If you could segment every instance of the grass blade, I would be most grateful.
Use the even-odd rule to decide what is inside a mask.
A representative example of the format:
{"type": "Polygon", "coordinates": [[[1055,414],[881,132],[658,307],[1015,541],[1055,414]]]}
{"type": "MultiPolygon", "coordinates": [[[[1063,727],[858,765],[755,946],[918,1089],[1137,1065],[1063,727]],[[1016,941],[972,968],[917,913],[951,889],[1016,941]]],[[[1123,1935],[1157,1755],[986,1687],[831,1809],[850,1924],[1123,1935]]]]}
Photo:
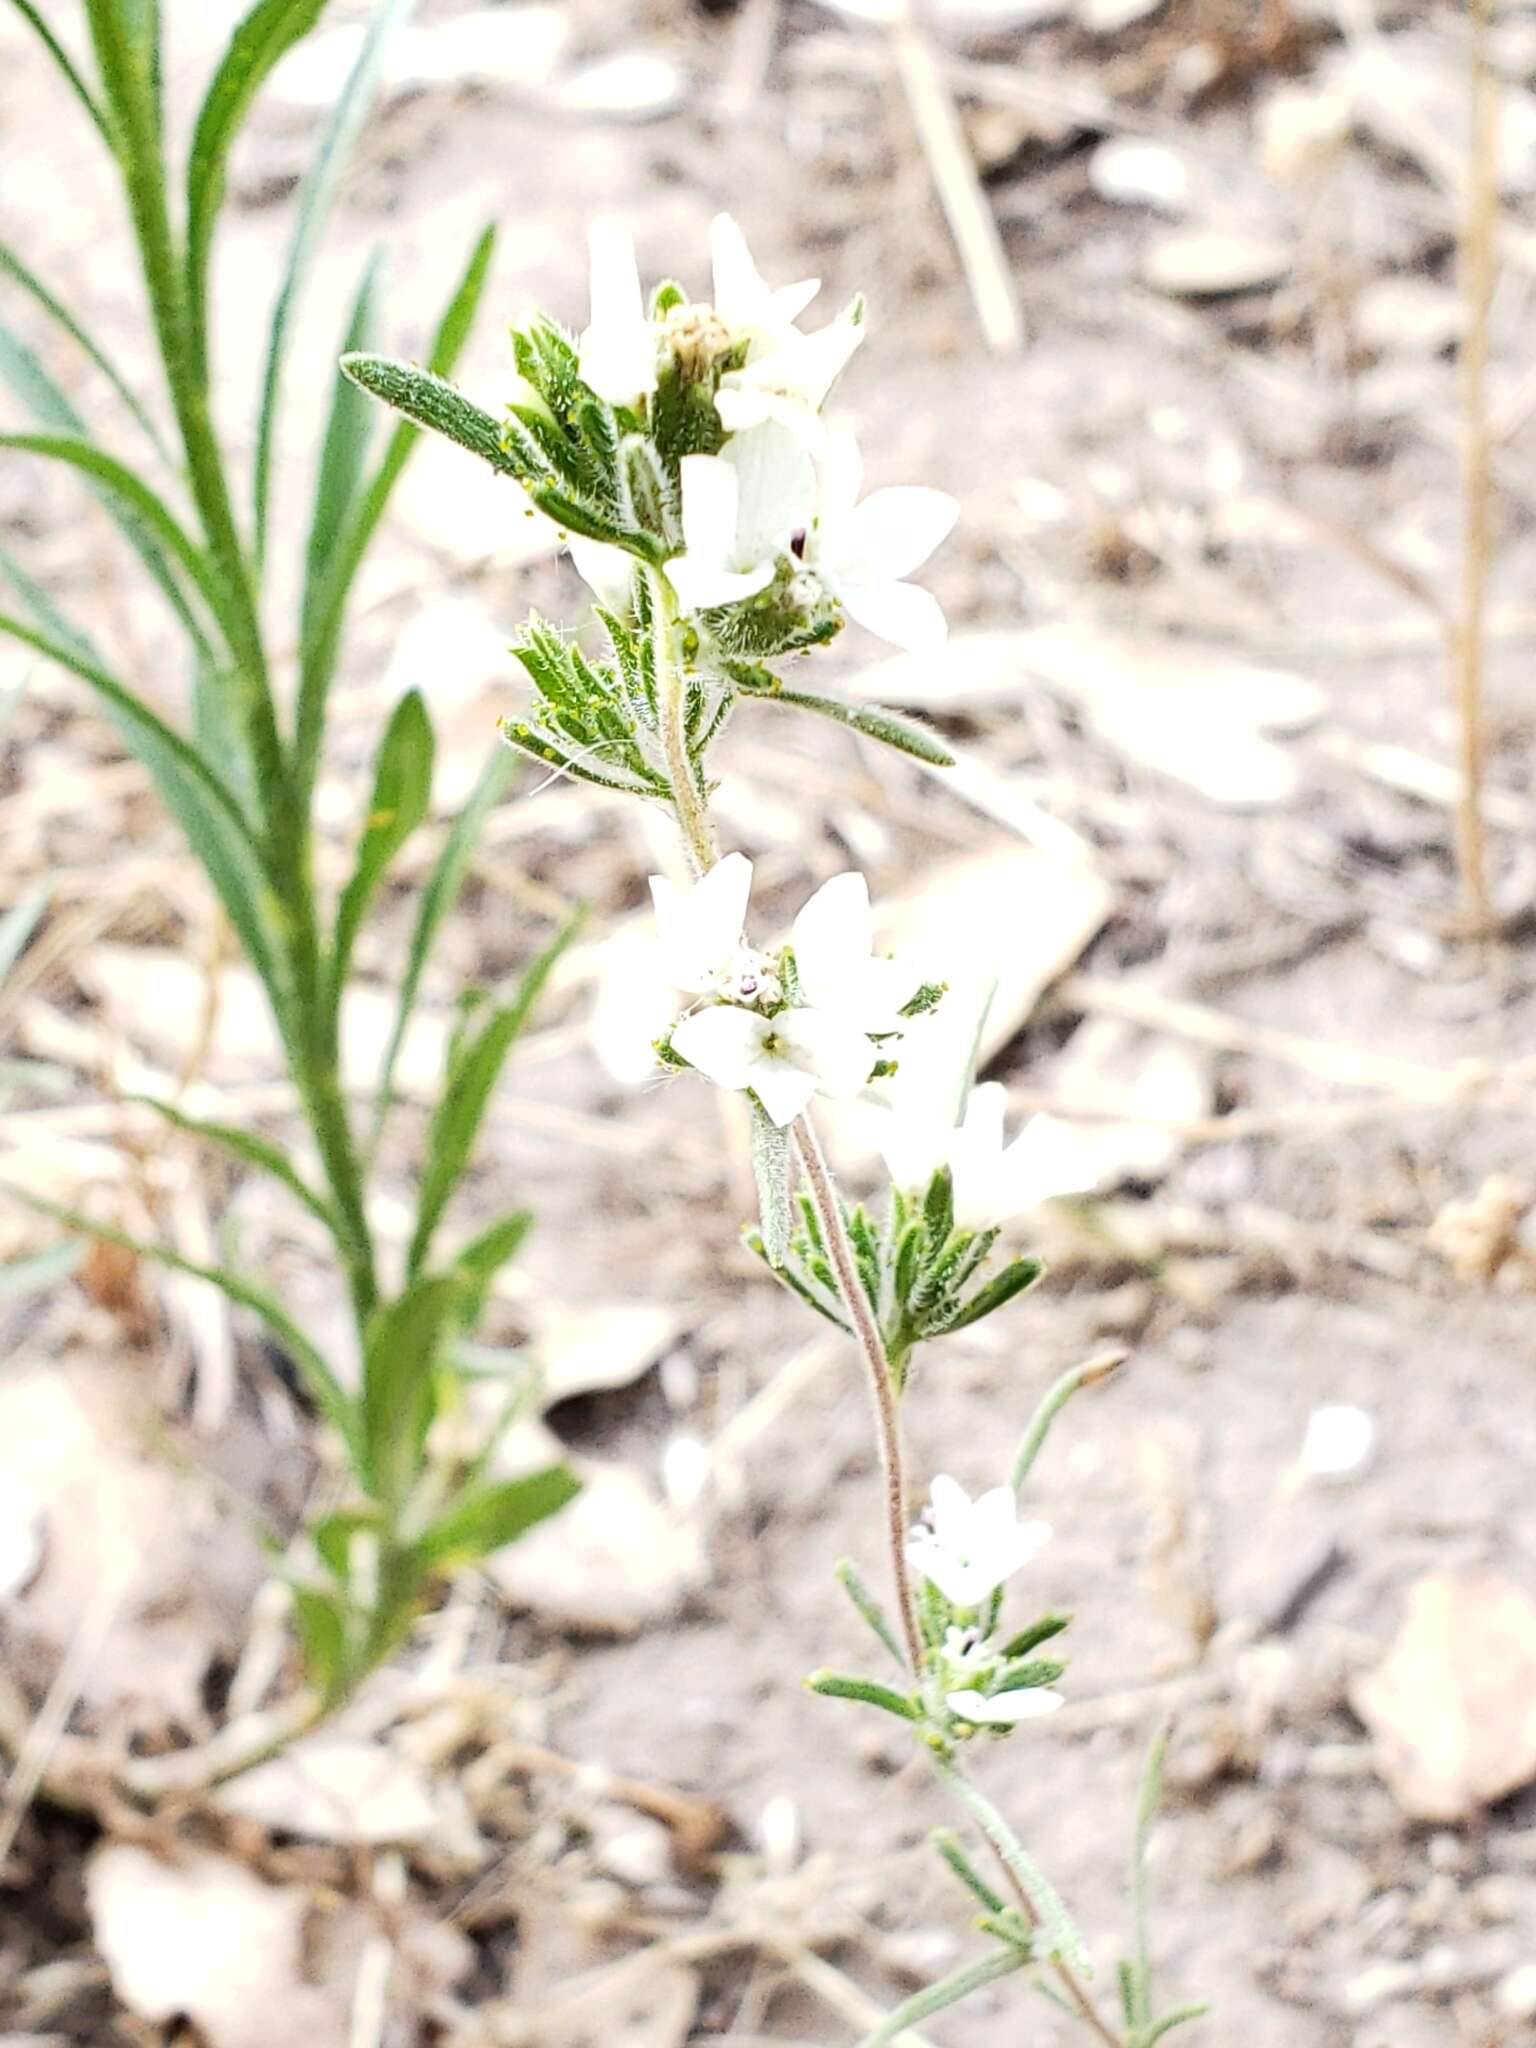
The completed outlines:
{"type": "Polygon", "coordinates": [[[109,148],[115,152],[115,142],[105,111],[87,85],[67,53],[44,21],[31,0],[13,0],[13,5],[34,30],[109,148]]]}
{"type": "Polygon", "coordinates": [[[106,354],[68,310],[20,260],[8,245],[0,242],[0,272],[8,276],[39,305],[90,359],[108,380],[118,396],[149,438],[162,459],[172,461],[162,436],[152,418],[106,354]]]}
{"type": "Polygon", "coordinates": [[[552,970],[581,927],[579,914],[538,958],[524,976],[511,1003],[499,1006],[453,1061],[430,1128],[427,1165],[422,1180],[416,1224],[406,1268],[414,1277],[425,1261],[436,1226],[465,1169],[492,1093],[506,1060],[552,970]]]}
{"type": "Polygon", "coordinates": [[[46,888],[39,887],[28,892],[0,916],[0,984],[7,977],[25,949],[39,920],[47,907],[48,895],[46,888]]]}
{"type": "Polygon", "coordinates": [[[237,25],[198,112],[187,168],[186,290],[191,346],[198,376],[207,381],[207,286],[213,236],[224,199],[228,155],[257,93],[280,58],[316,24],[328,0],[259,0],[237,25]]]}
{"type": "Polygon", "coordinates": [[[277,1299],[258,1284],[228,1269],[205,1266],[170,1249],[139,1238],[10,1183],[0,1183],[4,1190],[35,1211],[45,1215],[79,1235],[116,1246],[138,1257],[215,1285],[230,1300],[255,1312],[268,1326],[293,1361],[318,1409],[350,1445],[356,1445],[356,1418],[351,1401],[317,1347],[292,1320],[277,1299]]]}
{"type": "Polygon", "coordinates": [[[282,375],[287,353],[290,323],[309,270],[323,225],[335,198],[341,175],[371,102],[388,39],[411,11],[413,0],[380,0],[355,64],[340,93],[301,191],[295,228],[270,323],[257,426],[254,487],[255,555],[258,565],[264,556],[268,525],[271,465],[282,375]]]}
{"type": "Polygon", "coordinates": [[[420,693],[412,689],[400,700],[378,749],[373,786],[353,872],[340,898],[328,975],[327,1005],[333,1028],[346,982],[356,936],[388,867],[407,838],[421,824],[429,808],[435,737],[420,693]]]}
{"type": "MultiPolygon", "coordinates": [[[[295,747],[299,786],[307,790],[314,776],[324,725],[325,705],[337,657],[346,604],[355,576],[419,435],[419,429],[402,420],[391,437],[376,471],[353,505],[342,540],[330,552],[322,585],[317,577],[313,605],[306,585],[295,747]]],[[[436,332],[428,358],[431,373],[446,375],[455,365],[470,333],[483,293],[497,238],[494,226],[481,233],[436,332]]],[[[350,392],[363,388],[345,373],[341,381],[350,392]]]]}
{"type": "Polygon", "coordinates": [[[228,1152],[232,1156],[273,1176],[338,1239],[340,1234],[339,1220],[330,1204],[306,1183],[281,1148],[249,1131],[217,1122],[192,1117],[158,1098],[139,1094],[124,1098],[151,1109],[174,1128],[228,1152]]]}
{"type": "Polygon", "coordinates": [[[84,1247],[77,1242],[67,1241],[0,1266],[0,1302],[47,1290],[74,1271],[80,1262],[84,1247]]]}
{"type": "MultiPolygon", "coordinates": [[[[307,543],[307,557],[301,616],[301,642],[307,646],[311,640],[321,591],[356,497],[373,424],[372,411],[365,397],[338,370],[335,376],[332,403],[317,469],[314,501],[307,543]]],[[[364,346],[373,329],[375,292],[380,269],[380,255],[376,252],[367,263],[349,316],[341,353],[364,346]]]]}
{"type": "Polygon", "coordinates": [[[381,1064],[375,1102],[371,1149],[375,1149],[393,1098],[393,1080],[399,1053],[438,928],[456,904],[486,817],[503,794],[512,771],[511,757],[499,747],[489,758],[471,796],[455,820],[422,891],[389,1040],[381,1064]]]}
{"type": "Polygon", "coordinates": [[[1000,1948],[992,1954],[962,1967],[938,1982],[914,1994],[891,2012],[876,2029],[864,2037],[859,2048],[882,2048],[910,2028],[1005,1976],[1028,1966],[1029,1958],[1017,1949],[1000,1948]]]}

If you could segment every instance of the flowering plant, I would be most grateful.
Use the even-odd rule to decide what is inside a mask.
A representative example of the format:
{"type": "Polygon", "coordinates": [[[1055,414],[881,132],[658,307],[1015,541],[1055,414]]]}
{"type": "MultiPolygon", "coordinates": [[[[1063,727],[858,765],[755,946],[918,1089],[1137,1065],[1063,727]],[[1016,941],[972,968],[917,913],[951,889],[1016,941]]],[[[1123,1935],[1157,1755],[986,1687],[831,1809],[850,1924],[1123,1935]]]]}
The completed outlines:
{"type": "Polygon", "coordinates": [[[1030,1135],[1003,1146],[1002,1089],[953,1075],[932,1095],[897,1090],[903,1055],[947,993],[913,966],[878,956],[864,878],[838,874],[802,905],[786,943],[766,946],[748,932],[752,864],[738,851],[719,856],[709,808],[708,748],[745,698],[823,714],[938,765],[951,758],[931,735],[887,713],[784,685],[772,663],[828,641],[849,620],[905,649],[932,649],[946,632],[937,601],[908,581],[954,525],[955,501],[919,486],[861,497],[853,437],[822,415],[832,385],[865,334],[861,301],[809,333],[798,324],[818,289],[810,282],[772,289],[761,278],[734,223],[722,216],[711,229],[715,301],[695,304],[669,282],[643,300],[631,242],[611,221],[592,230],[591,321],[578,339],[539,317],[512,337],[520,382],[499,422],[431,372],[370,354],[345,357],[346,374],[415,421],[444,433],[517,481],[556,521],[593,593],[612,659],[594,662],[542,620],[531,621],[514,649],[533,686],[529,711],[503,727],[508,744],[543,764],[672,810],[694,878],[686,887],[657,875],[650,882],[665,972],[684,1004],[655,1047],[663,1067],[696,1073],[749,1102],[761,1217],[747,1239],[787,1287],[854,1337],[866,1369],[882,1460],[894,1620],[849,1562],[839,1579],[897,1671],[892,1681],[819,1670],[807,1683],[897,1717],[974,1823],[1000,1869],[1001,1892],[948,1833],[939,1849],[978,1904],[989,1951],[899,2007],[867,2040],[871,2048],[996,1978],[1025,1969],[1101,2042],[1147,2048],[1200,2008],[1155,2014],[1144,1912],[1144,1846],[1160,1773],[1160,1744],[1149,1766],[1133,1862],[1135,1934],[1112,2021],[1091,1992],[1088,1954],[1058,1895],[968,1770],[964,1752],[1056,1710],[1064,1664],[1039,1652],[1068,1626],[1060,1613],[1004,1625],[1005,1591],[1050,1535],[1043,1523],[1018,1520],[1017,1500],[1062,1405],[1119,1361],[1102,1359],[1063,1375],[1039,1402],[1006,1481],[973,1498],[942,1473],[915,1523],[908,1503],[900,1415],[915,1350],[995,1313],[1038,1279],[1038,1263],[1013,1255],[988,1273],[1004,1224],[1032,1199],[1030,1135]],[[883,1217],[840,1197],[811,1116],[816,1097],[880,1100],[890,1184],[883,1217]]]}

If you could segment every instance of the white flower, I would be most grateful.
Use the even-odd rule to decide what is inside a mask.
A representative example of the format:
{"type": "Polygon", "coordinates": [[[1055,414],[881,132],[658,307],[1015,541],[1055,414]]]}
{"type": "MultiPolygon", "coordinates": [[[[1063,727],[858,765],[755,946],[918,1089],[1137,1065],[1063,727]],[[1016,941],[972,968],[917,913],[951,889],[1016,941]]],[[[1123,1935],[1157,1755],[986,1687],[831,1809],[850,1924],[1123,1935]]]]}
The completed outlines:
{"type": "Polygon", "coordinates": [[[767,1113],[781,1126],[793,1120],[817,1092],[838,1098],[854,1095],[864,1087],[876,1056],[869,1032],[888,1027],[889,997],[881,964],[870,957],[868,892],[862,875],[837,876],[811,896],[794,923],[792,938],[803,1001],[784,1007],[778,959],[747,947],[743,934],[752,870],[744,856],[733,853],[686,892],[657,876],[651,882],[666,969],[677,987],[693,994],[724,998],[683,1018],[672,1031],[672,1046],[684,1059],[723,1088],[755,1090],[767,1113]]]}
{"type": "Polygon", "coordinates": [[[579,368],[582,379],[602,398],[612,404],[630,406],[656,390],[658,334],[654,323],[646,317],[632,236],[621,223],[601,217],[589,225],[591,319],[579,342],[579,368]]]}
{"type": "Polygon", "coordinates": [[[819,291],[819,280],[809,280],[776,289],[768,287],[756,269],[740,227],[730,215],[720,214],[711,221],[710,234],[715,312],[736,339],[747,339],[750,352],[764,353],[783,344],[796,335],[794,322],[819,291]]]}
{"type": "Polygon", "coordinates": [[[932,594],[902,580],[926,561],[952,530],[960,507],[947,493],[919,486],[883,488],[859,503],[863,468],[853,436],[845,430],[830,434],[822,467],[820,509],[805,542],[805,561],[851,618],[879,637],[913,653],[928,652],[943,644],[948,633],[943,611],[932,594]]]}
{"type": "Polygon", "coordinates": [[[941,1654],[947,1679],[957,1683],[986,1677],[997,1667],[998,1659],[995,1649],[977,1630],[951,1626],[946,1631],[941,1654]]]}
{"type": "Polygon", "coordinates": [[[1064,1153],[1059,1123],[1048,1117],[1031,1118],[1011,1143],[1004,1145],[1005,1089],[998,1083],[985,1083],[971,1091],[962,1125],[951,1140],[949,1159],[954,1181],[955,1219],[959,1228],[978,1231],[996,1227],[1033,1208],[1048,1197],[1084,1191],[1094,1184],[1094,1174],[1074,1152],[1064,1153]]]}
{"type": "Polygon", "coordinates": [[[1013,1490],[1005,1485],[986,1492],[972,1502],[955,1479],[941,1474],[934,1479],[927,1518],[912,1530],[907,1550],[908,1562],[956,1608],[976,1608],[1037,1553],[1051,1534],[1048,1525],[1038,1521],[1019,1523],[1013,1490]]]}
{"type": "Polygon", "coordinates": [[[773,421],[783,426],[808,447],[819,450],[826,434],[818,415],[832,387],[863,338],[863,326],[855,308],[850,308],[809,336],[790,327],[775,343],[756,353],[750,345],[745,365],[722,375],[715,399],[717,414],[728,433],[736,434],[773,421]]]}
{"type": "Polygon", "coordinates": [[[946,1695],[946,1703],[954,1714],[973,1724],[1009,1727],[1025,1720],[1049,1715],[1064,1704],[1063,1696],[1047,1688],[1025,1688],[988,1696],[972,1690],[955,1691],[946,1695]]]}
{"type": "Polygon", "coordinates": [[[600,604],[620,618],[631,617],[633,610],[633,580],[636,566],[635,558],[624,549],[572,533],[567,542],[573,564],[600,604]]]}
{"type": "Polygon", "coordinates": [[[772,580],[778,559],[788,551],[793,536],[807,527],[815,502],[815,476],[810,460],[794,438],[781,427],[767,424],[732,439],[719,456],[685,456],[680,465],[685,553],[668,561],[666,573],[685,611],[740,601],[761,591],[772,580]]]}

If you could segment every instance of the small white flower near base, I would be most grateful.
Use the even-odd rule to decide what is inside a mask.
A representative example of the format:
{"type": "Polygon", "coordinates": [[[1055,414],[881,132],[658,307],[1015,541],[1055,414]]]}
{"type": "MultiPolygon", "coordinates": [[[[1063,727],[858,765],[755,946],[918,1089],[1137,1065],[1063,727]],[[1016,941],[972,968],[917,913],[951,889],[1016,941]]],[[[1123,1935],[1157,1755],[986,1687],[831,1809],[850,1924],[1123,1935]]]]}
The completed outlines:
{"type": "Polygon", "coordinates": [[[969,1689],[946,1694],[946,1704],[955,1715],[975,1725],[1011,1727],[1025,1720],[1041,1718],[1053,1713],[1064,1704],[1063,1696],[1047,1688],[1026,1688],[988,1696],[969,1689]]]}
{"type": "Polygon", "coordinates": [[[957,1609],[975,1609],[1038,1552],[1051,1535],[1050,1527],[1041,1521],[1018,1522],[1015,1495],[1008,1486],[995,1487],[972,1501],[955,1479],[941,1474],[934,1479],[926,1518],[913,1529],[907,1549],[908,1562],[957,1609]]]}
{"type": "Polygon", "coordinates": [[[903,580],[928,560],[952,530],[959,513],[958,501],[943,492],[921,486],[882,488],[859,502],[863,466],[853,436],[845,430],[831,432],[822,466],[820,510],[805,542],[805,561],[850,617],[880,638],[913,653],[930,652],[944,644],[948,633],[944,613],[932,594],[903,580]]]}
{"type": "Polygon", "coordinates": [[[591,318],[579,341],[579,371],[584,382],[607,403],[631,407],[656,390],[658,334],[654,323],[646,316],[632,235],[619,221],[599,217],[589,227],[591,318]]]}
{"type": "Polygon", "coordinates": [[[762,591],[772,581],[779,559],[788,553],[794,535],[807,527],[815,501],[815,475],[810,459],[793,437],[779,425],[765,424],[732,438],[720,455],[685,456],[680,465],[684,553],[667,562],[666,573],[685,612],[739,602],[762,591]]]}

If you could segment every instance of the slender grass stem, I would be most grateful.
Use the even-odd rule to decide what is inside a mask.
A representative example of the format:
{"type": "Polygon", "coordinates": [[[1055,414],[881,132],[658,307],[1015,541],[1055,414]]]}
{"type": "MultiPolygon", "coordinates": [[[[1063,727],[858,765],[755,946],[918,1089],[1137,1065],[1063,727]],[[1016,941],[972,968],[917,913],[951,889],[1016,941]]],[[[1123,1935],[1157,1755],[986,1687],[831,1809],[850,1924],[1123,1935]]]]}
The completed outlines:
{"type": "Polygon", "coordinates": [[[864,1362],[874,1408],[884,1485],[887,1539],[900,1624],[907,1657],[914,1677],[922,1675],[923,1657],[906,1556],[908,1531],[903,1452],[897,1396],[882,1337],[859,1278],[840,1203],[814,1127],[807,1113],[794,1124],[794,1135],[811,1199],[864,1362]]]}

